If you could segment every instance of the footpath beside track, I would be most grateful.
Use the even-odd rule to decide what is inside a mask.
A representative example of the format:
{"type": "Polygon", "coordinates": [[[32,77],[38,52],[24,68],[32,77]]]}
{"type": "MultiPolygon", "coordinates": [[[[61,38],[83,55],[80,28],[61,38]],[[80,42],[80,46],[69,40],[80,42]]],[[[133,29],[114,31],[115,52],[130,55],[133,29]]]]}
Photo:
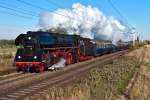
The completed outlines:
{"type": "Polygon", "coordinates": [[[27,96],[39,93],[44,91],[48,88],[52,87],[53,86],[59,86],[63,85],[72,81],[76,78],[82,75],[87,72],[94,67],[96,67],[99,65],[103,65],[109,63],[116,58],[117,58],[122,55],[128,52],[127,50],[123,50],[125,51],[120,51],[115,53],[104,55],[100,57],[94,58],[91,60],[86,61],[75,64],[70,65],[65,68],[62,70],[55,71],[51,72],[46,72],[39,74],[35,73],[31,74],[28,73],[27,75],[25,74],[20,74],[26,76],[16,76],[20,78],[16,78],[12,79],[11,77],[2,80],[2,82],[0,82],[0,100],[7,100],[12,99],[19,100],[24,98],[27,96]]]}

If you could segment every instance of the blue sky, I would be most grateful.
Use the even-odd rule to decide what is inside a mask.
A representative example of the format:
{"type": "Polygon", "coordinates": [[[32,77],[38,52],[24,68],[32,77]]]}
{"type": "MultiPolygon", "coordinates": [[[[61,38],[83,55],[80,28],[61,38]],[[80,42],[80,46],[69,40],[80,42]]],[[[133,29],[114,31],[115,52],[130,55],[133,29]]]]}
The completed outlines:
{"type": "MultiPolygon", "coordinates": [[[[40,13],[45,12],[45,10],[41,10],[21,3],[16,0],[0,0],[0,39],[14,39],[18,34],[23,33],[30,30],[36,30],[38,26],[38,17],[40,13]],[[25,13],[25,10],[28,10],[30,14],[34,15],[32,16],[30,16],[33,18],[23,18],[26,16],[27,17],[31,17],[26,14],[21,14],[14,11],[10,10],[10,8],[14,10],[18,10],[25,13]],[[10,15],[5,12],[13,14],[18,15],[17,16],[10,15]],[[24,16],[24,17],[18,17],[19,14],[20,16],[24,16]],[[8,7],[7,9],[5,8],[8,7]]],[[[150,27],[149,29],[150,23],[150,0],[111,0],[121,13],[128,21],[128,23],[129,23],[136,27],[136,31],[141,35],[143,39],[150,39],[150,27]]],[[[71,8],[72,4],[77,2],[82,4],[85,5],[90,5],[98,8],[107,16],[113,16],[125,22],[127,22],[122,18],[121,18],[117,12],[111,7],[107,0],[49,0],[50,2],[47,2],[48,0],[22,0],[47,9],[47,10],[52,11],[57,9],[61,7],[62,8],[67,8],[65,9],[71,8]],[[55,4],[59,5],[59,7],[54,5],[54,2],[55,4]],[[51,2],[52,1],[53,3],[49,3],[51,2]]]]}

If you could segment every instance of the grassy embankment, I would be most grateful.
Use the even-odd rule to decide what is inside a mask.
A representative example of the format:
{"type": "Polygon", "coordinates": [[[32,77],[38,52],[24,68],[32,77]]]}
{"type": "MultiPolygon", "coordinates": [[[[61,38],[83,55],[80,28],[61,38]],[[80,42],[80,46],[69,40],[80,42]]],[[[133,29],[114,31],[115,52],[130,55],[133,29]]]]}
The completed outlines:
{"type": "Polygon", "coordinates": [[[28,99],[39,100],[81,100],[105,100],[114,99],[119,95],[125,92],[127,86],[129,81],[132,77],[134,73],[135,69],[136,68],[140,66],[138,64],[137,66],[138,60],[138,58],[131,56],[123,56],[115,60],[111,63],[103,66],[98,66],[90,71],[86,76],[80,78],[69,84],[64,86],[65,87],[54,87],[47,90],[46,92],[39,95],[33,96],[28,98],[28,99]]]}
{"type": "Polygon", "coordinates": [[[12,40],[0,40],[0,75],[3,71],[12,70],[13,69],[12,64],[13,64],[13,60],[15,55],[16,50],[16,46],[14,45],[14,41],[12,40]]]}
{"type": "Polygon", "coordinates": [[[149,100],[150,98],[150,83],[149,85],[150,81],[150,45],[148,45],[143,48],[145,56],[144,57],[142,65],[141,65],[139,70],[138,75],[135,82],[134,83],[133,87],[130,89],[129,95],[131,99],[132,100],[149,100]]]}

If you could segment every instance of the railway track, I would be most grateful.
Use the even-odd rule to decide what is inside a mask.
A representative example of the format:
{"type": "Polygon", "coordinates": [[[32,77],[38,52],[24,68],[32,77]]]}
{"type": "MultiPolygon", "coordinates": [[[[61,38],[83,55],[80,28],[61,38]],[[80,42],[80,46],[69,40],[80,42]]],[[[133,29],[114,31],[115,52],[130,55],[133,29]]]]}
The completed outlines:
{"type": "Polygon", "coordinates": [[[29,77],[36,74],[28,73],[27,74],[21,73],[11,73],[13,74],[6,75],[1,77],[0,80],[0,85],[2,85],[6,83],[13,82],[11,81],[16,81],[23,78],[29,77]]]}
{"type": "MultiPolygon", "coordinates": [[[[12,73],[15,73],[16,72],[16,68],[11,68],[13,69],[3,70],[5,71],[0,71],[0,79],[1,77],[2,76],[6,76],[12,73]]],[[[11,67],[13,67],[12,65],[11,67]]]]}
{"type": "Polygon", "coordinates": [[[88,61],[82,62],[76,64],[70,65],[62,70],[55,71],[51,72],[46,72],[39,74],[28,74],[25,76],[21,76],[18,78],[12,77],[14,78],[13,80],[10,76],[8,80],[7,77],[5,81],[5,79],[0,82],[0,100],[7,100],[12,99],[19,100],[24,98],[32,94],[32,95],[36,93],[36,94],[40,93],[53,86],[60,86],[65,84],[73,80],[81,75],[85,73],[94,67],[96,67],[99,65],[105,64],[108,63],[119,56],[122,55],[128,51],[122,51],[110,54],[109,54],[99,57],[93,59],[88,61]]]}

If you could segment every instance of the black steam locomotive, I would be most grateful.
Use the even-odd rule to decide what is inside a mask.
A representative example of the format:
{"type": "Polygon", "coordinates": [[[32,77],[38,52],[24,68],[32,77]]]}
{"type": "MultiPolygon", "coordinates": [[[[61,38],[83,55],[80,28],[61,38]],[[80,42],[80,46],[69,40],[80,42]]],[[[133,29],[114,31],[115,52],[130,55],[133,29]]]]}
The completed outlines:
{"type": "Polygon", "coordinates": [[[42,72],[45,70],[49,69],[53,69],[57,68],[62,67],[65,65],[67,65],[91,59],[96,56],[98,56],[107,53],[116,52],[114,51],[125,49],[123,48],[128,46],[127,45],[125,46],[122,45],[117,47],[118,46],[113,45],[111,41],[94,41],[87,38],[80,37],[79,35],[73,35],[63,34],[48,32],[43,32],[41,31],[33,32],[30,31],[25,34],[21,34],[16,38],[15,43],[17,46],[20,45],[20,48],[18,48],[14,61],[15,66],[16,66],[18,71],[23,71],[38,72],[42,72]]]}

